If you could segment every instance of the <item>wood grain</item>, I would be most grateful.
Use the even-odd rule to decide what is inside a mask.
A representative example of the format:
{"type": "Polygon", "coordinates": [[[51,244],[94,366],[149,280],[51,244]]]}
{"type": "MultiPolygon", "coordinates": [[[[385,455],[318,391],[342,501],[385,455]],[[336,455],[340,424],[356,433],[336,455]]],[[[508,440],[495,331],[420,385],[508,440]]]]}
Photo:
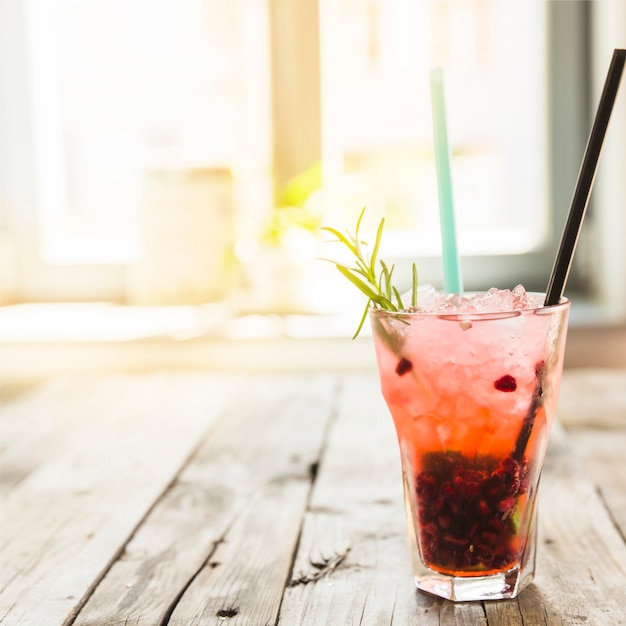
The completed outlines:
{"type": "Polygon", "coordinates": [[[377,376],[348,377],[341,392],[338,417],[330,434],[327,449],[320,465],[318,480],[305,520],[291,584],[286,591],[278,623],[286,625],[370,625],[439,624],[444,615],[448,624],[485,624],[484,610],[479,604],[452,604],[416,592],[411,573],[403,507],[402,483],[398,448],[391,418],[379,392],[377,376]]]}
{"type": "Polygon", "coordinates": [[[6,447],[2,455],[2,474],[23,476],[7,493],[2,505],[2,542],[0,546],[0,624],[42,626],[59,625],[70,617],[120,552],[130,536],[185,462],[234,389],[236,380],[201,376],[152,375],[148,376],[113,377],[97,380],[76,378],[71,385],[63,384],[5,407],[2,412],[2,432],[7,431],[6,447]],[[13,467],[27,446],[29,450],[28,467],[13,467]]]}
{"type": "Polygon", "coordinates": [[[626,369],[584,369],[582,370],[569,370],[564,372],[561,387],[558,409],[559,419],[568,428],[579,427],[613,429],[626,429],[626,369]]]}
{"type": "Polygon", "coordinates": [[[222,416],[211,435],[193,457],[126,547],[124,554],[112,567],[76,619],[75,626],[90,626],[123,623],[151,626],[158,624],[222,624],[225,617],[237,615],[229,624],[263,624],[275,621],[297,541],[303,514],[333,403],[334,380],[324,376],[303,376],[290,378],[288,384],[281,378],[265,376],[247,380],[222,416]]]}
{"type": "MultiPolygon", "coordinates": [[[[205,373],[166,373],[58,379],[20,395],[0,408],[0,495],[0,626],[205,626],[335,626],[424,625],[533,626],[626,624],[626,467],[623,462],[626,434],[619,416],[620,394],[611,396],[610,421],[578,419],[553,429],[540,489],[538,562],[536,581],[515,600],[454,604],[414,590],[405,526],[399,454],[393,425],[374,374],[224,375],[205,373]]],[[[601,398],[596,395],[596,415],[603,416],[601,398]]]]}
{"type": "MultiPolygon", "coordinates": [[[[583,470],[596,486],[600,497],[609,511],[612,519],[621,534],[622,538],[626,538],[626,464],[624,459],[626,451],[626,428],[622,430],[616,430],[609,433],[592,429],[576,429],[568,433],[577,457],[581,459],[583,466],[583,470]]],[[[626,427],[626,419],[624,425],[626,427]]]]}
{"type": "Polygon", "coordinates": [[[572,453],[572,443],[558,423],[553,429],[539,493],[539,531],[536,581],[512,603],[485,602],[489,624],[507,625],[542,624],[550,625],[575,624],[597,625],[626,623],[623,608],[626,604],[626,547],[594,485],[577,456],[572,453]]]}

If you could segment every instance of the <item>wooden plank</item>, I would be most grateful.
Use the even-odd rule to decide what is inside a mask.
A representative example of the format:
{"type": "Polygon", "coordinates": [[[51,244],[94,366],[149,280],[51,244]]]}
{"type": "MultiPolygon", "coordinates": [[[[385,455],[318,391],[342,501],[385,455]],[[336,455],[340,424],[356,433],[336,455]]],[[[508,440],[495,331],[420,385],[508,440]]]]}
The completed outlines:
{"type": "Polygon", "coordinates": [[[327,424],[332,412],[335,381],[331,376],[263,376],[250,378],[211,435],[135,534],[121,558],[115,563],[77,617],[74,626],[102,626],[120,623],[153,626],[157,624],[223,624],[226,617],[233,616],[229,624],[271,624],[275,622],[292,559],[327,424]]]}
{"type": "Polygon", "coordinates": [[[112,377],[99,380],[76,378],[73,385],[63,385],[53,392],[35,393],[24,405],[8,405],[3,412],[2,421],[14,427],[5,455],[11,463],[16,459],[15,450],[25,450],[19,439],[18,419],[24,418],[29,426],[39,425],[42,431],[23,436],[33,447],[33,466],[4,498],[0,552],[0,625],[58,626],[78,608],[154,502],[166,488],[237,387],[235,379],[204,375],[155,374],[147,376],[112,377]],[[58,423],[41,423],[52,416],[59,417],[58,423]]]}
{"type": "MultiPolygon", "coordinates": [[[[560,625],[567,624],[625,624],[626,589],[623,584],[626,577],[626,546],[622,537],[617,531],[569,439],[560,426],[555,423],[540,487],[538,560],[536,581],[513,602],[485,602],[489,623],[505,626],[532,624],[560,625]]],[[[625,483],[622,475],[622,490],[625,483]]]]}
{"type": "Polygon", "coordinates": [[[402,502],[399,458],[392,423],[379,392],[375,374],[348,377],[338,396],[337,417],[326,436],[326,424],[334,412],[332,376],[225,378],[202,374],[160,375],[79,379],[83,383],[46,386],[3,406],[0,426],[4,445],[0,468],[11,470],[3,504],[0,539],[0,623],[4,626],[38,625],[112,626],[117,623],[161,625],[225,624],[338,625],[469,624],[626,624],[625,547],[626,478],[622,460],[626,431],[575,429],[567,436],[555,425],[541,487],[537,581],[515,601],[455,604],[415,592],[410,571],[402,502]],[[319,461],[314,490],[310,493],[313,475],[319,461]],[[202,448],[194,446],[210,430],[202,448]]]}
{"type": "Polygon", "coordinates": [[[577,428],[568,433],[578,456],[583,459],[584,470],[597,486],[602,499],[609,510],[611,517],[621,533],[622,537],[626,537],[626,465],[624,458],[626,447],[626,430],[612,431],[603,431],[577,428]]]}
{"type": "Polygon", "coordinates": [[[626,369],[582,369],[580,370],[566,370],[563,375],[558,411],[560,421],[568,428],[577,427],[616,429],[626,429],[626,369]]]}
{"type": "Polygon", "coordinates": [[[40,386],[35,393],[28,393],[11,402],[3,402],[0,406],[0,452],[1,456],[0,475],[0,495],[4,495],[51,455],[55,453],[62,454],[74,432],[73,424],[79,424],[84,417],[84,402],[91,396],[97,393],[103,381],[83,378],[78,386],[75,379],[65,377],[53,379],[40,386]]]}
{"type": "Polygon", "coordinates": [[[286,591],[278,624],[306,626],[368,625],[461,624],[476,626],[486,623],[483,608],[479,603],[455,604],[416,592],[411,571],[405,525],[399,453],[392,422],[379,390],[377,376],[373,375],[348,377],[340,397],[338,418],[331,431],[305,522],[290,585],[286,591]]]}

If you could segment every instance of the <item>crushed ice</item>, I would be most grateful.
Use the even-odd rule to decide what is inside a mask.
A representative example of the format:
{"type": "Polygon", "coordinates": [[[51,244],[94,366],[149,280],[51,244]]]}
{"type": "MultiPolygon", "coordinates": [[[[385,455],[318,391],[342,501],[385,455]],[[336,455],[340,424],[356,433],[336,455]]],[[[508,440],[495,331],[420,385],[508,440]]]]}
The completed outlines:
{"type": "MultiPolygon", "coordinates": [[[[542,298],[535,294],[529,294],[522,285],[518,285],[512,290],[500,290],[496,288],[491,288],[486,292],[448,295],[430,285],[420,285],[418,289],[418,308],[406,306],[406,310],[416,312],[449,314],[470,313],[492,313],[537,308],[542,305],[542,298]]],[[[401,296],[405,305],[411,301],[411,293],[409,292],[401,296]]]]}

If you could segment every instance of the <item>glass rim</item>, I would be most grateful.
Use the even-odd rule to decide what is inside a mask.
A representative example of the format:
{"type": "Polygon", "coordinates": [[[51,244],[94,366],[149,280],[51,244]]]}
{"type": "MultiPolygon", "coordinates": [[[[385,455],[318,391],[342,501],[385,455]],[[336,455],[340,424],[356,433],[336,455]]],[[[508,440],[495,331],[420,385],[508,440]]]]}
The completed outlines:
{"type": "MultiPolygon", "coordinates": [[[[504,319],[528,315],[556,313],[569,308],[571,302],[566,296],[561,296],[559,303],[547,306],[543,305],[521,309],[485,312],[469,312],[449,313],[438,311],[390,311],[385,309],[370,307],[368,311],[369,316],[409,319],[426,318],[437,318],[452,321],[482,321],[504,319]]],[[[542,297],[542,303],[546,294],[542,292],[527,292],[527,296],[537,296],[542,297]]],[[[463,295],[486,294],[488,291],[468,291],[463,295]]]]}

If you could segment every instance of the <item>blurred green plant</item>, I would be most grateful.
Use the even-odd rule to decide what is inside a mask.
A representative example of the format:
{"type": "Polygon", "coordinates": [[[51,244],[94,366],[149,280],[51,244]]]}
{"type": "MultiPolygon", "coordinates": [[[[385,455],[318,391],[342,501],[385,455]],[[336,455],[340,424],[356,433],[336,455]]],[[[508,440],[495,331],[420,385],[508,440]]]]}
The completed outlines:
{"type": "Polygon", "coordinates": [[[260,240],[267,245],[280,246],[286,232],[293,228],[298,228],[313,233],[321,230],[322,216],[307,204],[311,195],[322,188],[322,164],[318,162],[288,181],[278,194],[276,205],[272,210],[270,215],[263,227],[260,240]]]}

